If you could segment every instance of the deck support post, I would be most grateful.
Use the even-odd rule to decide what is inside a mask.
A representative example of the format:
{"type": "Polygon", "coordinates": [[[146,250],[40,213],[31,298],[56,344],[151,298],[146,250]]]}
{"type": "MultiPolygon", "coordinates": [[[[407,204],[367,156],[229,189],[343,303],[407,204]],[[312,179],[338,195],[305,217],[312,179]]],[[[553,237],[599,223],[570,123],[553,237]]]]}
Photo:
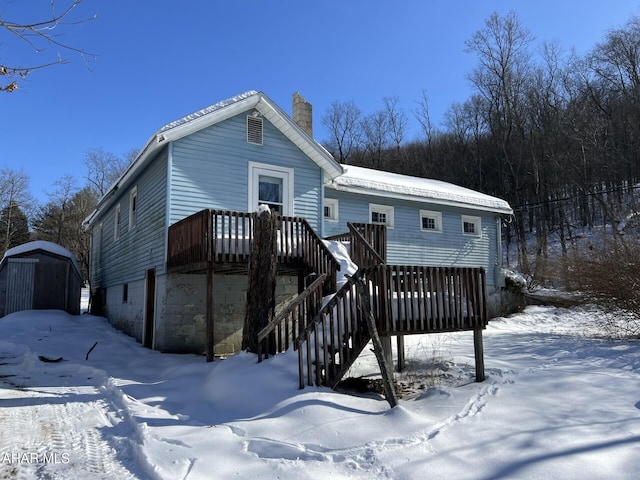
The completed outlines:
{"type": "MultiPolygon", "coordinates": [[[[272,321],[274,316],[277,266],[277,216],[268,210],[264,210],[254,214],[254,228],[249,261],[249,275],[242,343],[242,349],[254,353],[258,353],[258,333],[272,321]]],[[[275,354],[275,335],[267,341],[267,350],[268,354],[275,354]]]]}
{"type": "Polygon", "coordinates": [[[402,372],[406,365],[405,356],[404,339],[404,335],[396,335],[397,347],[397,371],[402,372]]]}
{"type": "Polygon", "coordinates": [[[214,327],[213,298],[214,287],[213,282],[213,277],[214,273],[213,269],[213,265],[211,261],[207,262],[206,275],[206,355],[206,361],[211,363],[214,359],[214,327]]]}
{"type": "Polygon", "coordinates": [[[482,382],[485,380],[484,361],[483,348],[482,329],[474,329],[474,344],[476,376],[476,382],[482,382]]]}
{"type": "Polygon", "coordinates": [[[393,364],[393,356],[391,336],[387,335],[384,336],[380,336],[380,342],[386,363],[392,368],[393,364]]]}
{"type": "Polygon", "coordinates": [[[371,309],[371,302],[367,285],[362,278],[356,278],[356,287],[358,291],[359,302],[358,306],[363,315],[373,344],[374,350],[381,372],[385,393],[385,397],[391,408],[397,406],[398,400],[393,381],[393,364],[391,344],[391,338],[389,335],[381,337],[379,336],[376,322],[371,309]]]}

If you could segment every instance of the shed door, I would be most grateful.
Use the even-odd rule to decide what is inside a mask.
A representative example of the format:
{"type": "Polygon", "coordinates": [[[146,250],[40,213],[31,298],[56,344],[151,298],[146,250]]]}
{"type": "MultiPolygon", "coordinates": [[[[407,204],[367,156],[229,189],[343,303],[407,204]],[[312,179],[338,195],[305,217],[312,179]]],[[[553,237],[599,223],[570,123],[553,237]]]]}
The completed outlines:
{"type": "Polygon", "coordinates": [[[70,268],[70,264],[66,262],[43,260],[38,263],[35,269],[34,289],[33,309],[54,309],[67,310],[67,303],[70,268]]]}
{"type": "Polygon", "coordinates": [[[35,272],[35,266],[38,261],[37,259],[27,259],[9,258],[7,266],[8,274],[7,280],[6,303],[5,315],[22,310],[28,310],[33,308],[33,296],[35,272]]]}

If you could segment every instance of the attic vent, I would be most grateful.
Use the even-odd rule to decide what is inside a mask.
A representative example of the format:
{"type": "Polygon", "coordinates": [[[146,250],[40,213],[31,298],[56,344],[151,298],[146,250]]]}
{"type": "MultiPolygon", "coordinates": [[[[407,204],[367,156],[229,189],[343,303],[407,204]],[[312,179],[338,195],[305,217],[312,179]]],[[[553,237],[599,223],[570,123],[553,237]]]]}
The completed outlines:
{"type": "Polygon", "coordinates": [[[261,117],[247,116],[247,142],[252,144],[263,145],[263,122],[261,117]]]}

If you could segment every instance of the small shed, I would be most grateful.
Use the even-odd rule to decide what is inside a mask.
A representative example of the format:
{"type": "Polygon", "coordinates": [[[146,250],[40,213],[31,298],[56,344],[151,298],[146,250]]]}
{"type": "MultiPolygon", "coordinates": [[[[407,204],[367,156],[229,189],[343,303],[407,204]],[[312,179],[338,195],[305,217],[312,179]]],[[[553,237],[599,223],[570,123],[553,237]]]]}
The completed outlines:
{"type": "Polygon", "coordinates": [[[82,277],[75,256],[64,247],[48,241],[33,241],[7,250],[0,262],[0,318],[16,311],[35,309],[60,309],[72,314],[79,314],[82,282],[82,277]]]}

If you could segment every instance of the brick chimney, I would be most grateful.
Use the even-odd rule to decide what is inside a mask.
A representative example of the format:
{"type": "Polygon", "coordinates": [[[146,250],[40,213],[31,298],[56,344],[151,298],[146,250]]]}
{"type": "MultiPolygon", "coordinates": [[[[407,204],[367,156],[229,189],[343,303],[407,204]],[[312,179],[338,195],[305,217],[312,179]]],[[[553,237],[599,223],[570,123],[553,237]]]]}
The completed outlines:
{"type": "Polygon", "coordinates": [[[292,105],[293,121],[300,127],[310,136],[313,138],[312,117],[312,107],[311,103],[305,101],[305,99],[297,92],[293,94],[292,105]]]}

